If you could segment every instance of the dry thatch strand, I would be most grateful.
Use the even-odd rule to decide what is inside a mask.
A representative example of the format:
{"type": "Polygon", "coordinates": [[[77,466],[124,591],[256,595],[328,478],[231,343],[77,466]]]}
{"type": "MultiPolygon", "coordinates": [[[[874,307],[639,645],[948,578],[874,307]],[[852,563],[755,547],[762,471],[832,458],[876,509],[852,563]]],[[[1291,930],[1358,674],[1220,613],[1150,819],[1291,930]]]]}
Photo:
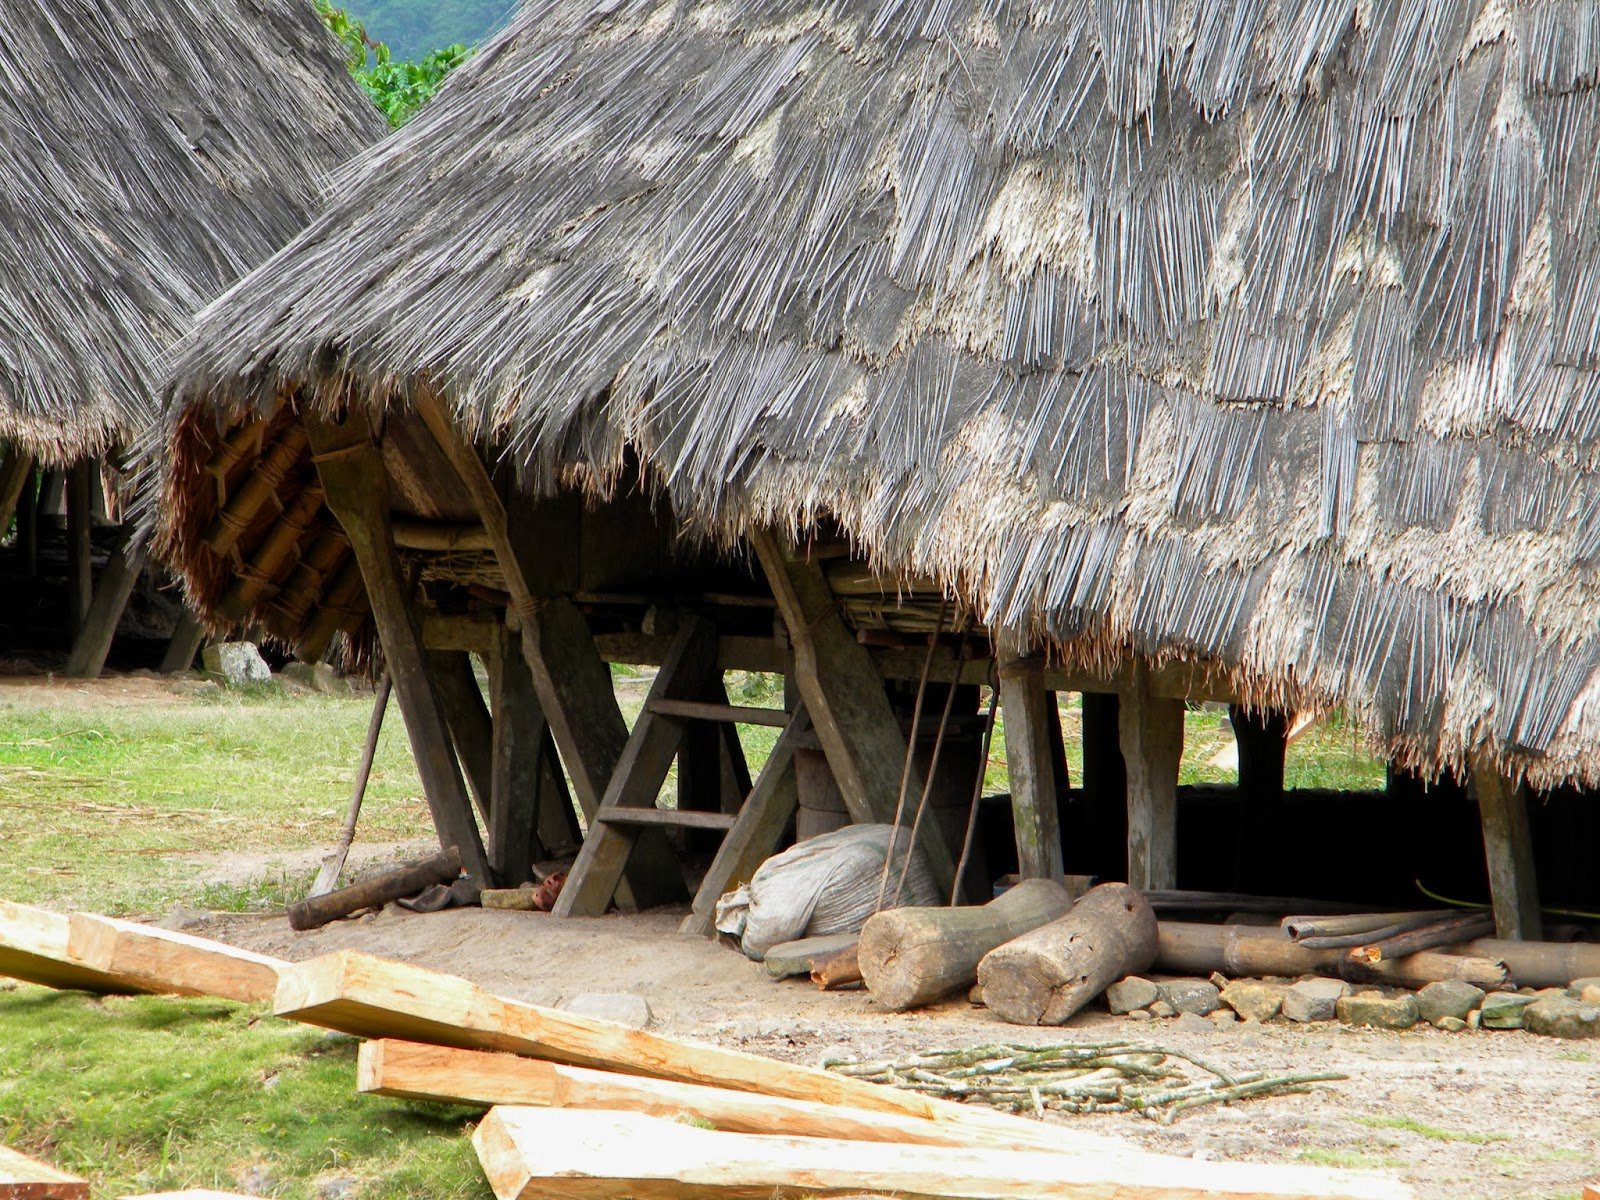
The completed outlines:
{"type": "Polygon", "coordinates": [[[344,69],[331,36],[306,0],[30,0],[0,9],[0,304],[0,442],[17,444],[48,463],[99,453],[137,433],[154,419],[161,356],[198,308],[288,240],[312,215],[326,174],[383,132],[383,123],[344,69]]]}
{"type": "MultiPolygon", "coordinates": [[[[243,421],[280,404],[401,406],[423,385],[445,397],[464,428],[517,458],[533,488],[583,475],[599,487],[637,453],[695,528],[730,538],[755,521],[795,528],[831,513],[887,572],[938,576],[986,626],[1052,640],[1072,664],[1100,668],[1129,656],[1219,662],[1244,700],[1305,710],[1341,704],[1391,758],[1430,771],[1484,759],[1543,784],[1600,777],[1600,53],[1600,7],[1591,0],[1227,0],[1199,5],[1160,0],[820,0],[529,0],[518,21],[455,77],[419,120],[350,166],[329,209],[283,253],[212,307],[177,355],[172,421],[243,421]]],[[[189,571],[204,573],[197,531],[184,525],[186,456],[210,451],[177,438],[166,547],[189,571]]]]}

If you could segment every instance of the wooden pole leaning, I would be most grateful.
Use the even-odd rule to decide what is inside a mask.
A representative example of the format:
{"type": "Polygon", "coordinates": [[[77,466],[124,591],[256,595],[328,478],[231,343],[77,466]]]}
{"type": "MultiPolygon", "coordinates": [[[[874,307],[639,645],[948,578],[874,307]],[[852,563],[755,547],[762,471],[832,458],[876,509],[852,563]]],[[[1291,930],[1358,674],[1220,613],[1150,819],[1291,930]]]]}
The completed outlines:
{"type": "Polygon", "coordinates": [[[339,425],[308,413],[305,423],[329,508],[341,523],[356,556],[440,844],[459,847],[464,870],[481,884],[490,882],[487,860],[468,794],[455,758],[443,707],[435,690],[390,533],[389,480],[368,419],[354,411],[339,425]]]}

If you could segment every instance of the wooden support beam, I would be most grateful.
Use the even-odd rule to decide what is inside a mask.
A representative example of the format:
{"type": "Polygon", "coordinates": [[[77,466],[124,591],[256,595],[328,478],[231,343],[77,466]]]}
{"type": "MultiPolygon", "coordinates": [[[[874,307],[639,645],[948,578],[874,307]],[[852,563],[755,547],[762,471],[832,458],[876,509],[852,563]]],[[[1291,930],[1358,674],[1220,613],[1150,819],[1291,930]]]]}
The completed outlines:
{"type": "Polygon", "coordinates": [[[1514,782],[1489,767],[1474,767],[1471,782],[1478,802],[1497,934],[1502,939],[1539,940],[1542,936],[1542,919],[1527,808],[1527,789],[1520,781],[1514,782]]]}
{"type": "Polygon", "coordinates": [[[187,671],[191,668],[206,636],[206,631],[197,618],[189,609],[185,608],[179,619],[173,635],[168,644],[159,668],[161,674],[172,674],[187,671]]]}
{"type": "Polygon", "coordinates": [[[70,920],[67,915],[31,906],[0,900],[0,975],[56,989],[86,991],[105,994],[129,994],[142,992],[148,989],[114,977],[83,962],[72,954],[70,947],[70,920]]]}
{"type": "Polygon", "coordinates": [[[68,475],[67,506],[68,581],[69,585],[68,618],[70,630],[75,637],[84,629],[91,609],[93,589],[92,562],[92,534],[94,519],[94,489],[98,484],[98,463],[92,459],[85,459],[72,464],[68,475]]]}
{"type": "Polygon", "coordinates": [[[609,1200],[622,1195],[638,1200],[791,1200],[802,1197],[894,1196],[917,1200],[1239,1200],[1412,1200],[1412,1189],[1391,1176],[1306,1166],[1206,1161],[1130,1151],[1105,1154],[991,1150],[738,1133],[701,1129],[646,1114],[504,1106],[493,1109],[473,1133],[473,1143],[497,1200],[609,1200]]]}
{"type": "Polygon", "coordinates": [[[1234,733],[1238,758],[1237,829],[1235,839],[1234,888],[1243,891],[1252,890],[1267,854],[1267,830],[1272,827],[1274,810],[1283,798],[1289,721],[1283,712],[1251,709],[1235,704],[1229,707],[1230,723],[1234,733]]]}
{"type": "Polygon", "coordinates": [[[312,414],[304,418],[327,502],[346,533],[357,560],[441,847],[458,846],[465,871],[482,884],[490,881],[487,860],[467,792],[453,752],[444,711],[429,674],[427,661],[389,530],[389,483],[380,451],[373,441],[370,425],[362,414],[353,411],[342,424],[332,424],[312,414]]]}
{"type": "MultiPolygon", "coordinates": [[[[907,751],[907,741],[870,654],[845,627],[821,567],[792,553],[768,530],[754,532],[749,538],[774,594],[789,635],[794,658],[795,682],[854,822],[893,823],[907,751]]],[[[941,894],[948,895],[954,879],[954,859],[937,821],[929,819],[922,824],[919,842],[941,894]]],[[[907,790],[913,804],[924,788],[920,774],[913,768],[907,790]]]]}
{"type": "Polygon", "coordinates": [[[76,678],[97,678],[103,669],[128,601],[148,559],[146,546],[131,527],[125,527],[121,543],[112,554],[94,589],[91,605],[85,621],[75,640],[66,664],[66,675],[76,678]]]}
{"type": "Polygon", "coordinates": [[[130,986],[153,992],[220,997],[246,1003],[266,1003],[272,999],[285,961],[194,936],[109,917],[75,912],[69,919],[68,950],[75,959],[130,986]]]}
{"type": "Polygon", "coordinates": [[[26,477],[16,504],[15,515],[17,533],[16,545],[21,564],[21,573],[25,578],[32,579],[38,575],[38,560],[39,488],[36,484],[35,474],[31,469],[26,477]]]}
{"type": "Polygon", "coordinates": [[[1054,757],[1049,724],[1055,697],[1043,688],[1043,658],[1028,656],[1003,657],[999,671],[1011,798],[1020,875],[1025,879],[1054,879],[1064,872],[1054,757]]]}
{"type": "MultiPolygon", "coordinates": [[[[628,739],[628,729],[616,700],[610,672],[581,613],[564,594],[576,586],[576,563],[561,559],[561,547],[575,554],[578,504],[571,505],[564,523],[546,507],[540,511],[521,493],[503,496],[475,448],[461,437],[439,400],[425,391],[416,398],[416,409],[472,498],[503,575],[521,633],[521,646],[543,711],[586,818],[593,820],[628,739]]],[[[670,845],[662,832],[640,833],[616,896],[618,905],[633,908],[674,902],[682,897],[683,880],[670,845]]]]}
{"type": "Polygon", "coordinates": [[[492,620],[466,615],[449,615],[431,611],[423,615],[422,635],[427,650],[454,650],[478,654],[488,660],[496,651],[498,632],[505,624],[498,616],[492,620]]]}
{"type": "Polygon", "coordinates": [[[0,1200],[89,1200],[91,1189],[87,1181],[30,1158],[13,1149],[0,1145],[0,1200]]]}
{"type": "Polygon", "coordinates": [[[0,540],[5,538],[14,516],[18,513],[19,504],[25,491],[30,490],[34,476],[35,464],[33,456],[13,446],[8,448],[0,465],[0,540]]]}
{"type": "Polygon", "coordinates": [[[1180,700],[1159,697],[1152,692],[1149,671],[1142,664],[1136,667],[1119,700],[1120,743],[1126,772],[1128,824],[1128,883],[1142,890],[1176,888],[1176,786],[1183,745],[1185,704],[1180,700]]]}
{"type": "Polygon", "coordinates": [[[515,632],[500,625],[496,633],[491,680],[491,705],[493,716],[493,763],[489,828],[489,856],[498,882],[504,887],[515,887],[532,880],[532,862],[560,847],[580,843],[581,834],[540,705],[515,632]]]}
{"type": "Polygon", "coordinates": [[[427,654],[431,677],[443,708],[457,756],[478,811],[486,827],[490,819],[493,765],[493,722],[475,673],[470,655],[461,651],[431,651],[427,654]]]}

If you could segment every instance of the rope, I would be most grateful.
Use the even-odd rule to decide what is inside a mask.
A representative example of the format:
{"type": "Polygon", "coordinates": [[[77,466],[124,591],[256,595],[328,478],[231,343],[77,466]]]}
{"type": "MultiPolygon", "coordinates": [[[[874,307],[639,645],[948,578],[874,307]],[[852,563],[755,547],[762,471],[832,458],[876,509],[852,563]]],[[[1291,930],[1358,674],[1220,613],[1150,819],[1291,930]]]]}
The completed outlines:
{"type": "MultiPolygon", "coordinates": [[[[890,839],[883,864],[874,911],[881,911],[886,893],[894,843],[903,818],[917,738],[920,731],[923,703],[938,643],[937,633],[929,635],[928,648],[920,676],[914,704],[912,723],[902,767],[902,772],[890,839]]],[[[942,628],[948,601],[948,597],[942,598],[936,629],[942,628]]]]}
{"type": "Polygon", "coordinates": [[[998,673],[991,662],[990,682],[991,694],[984,728],[978,773],[975,782],[960,856],[956,868],[949,905],[954,908],[959,902],[964,875],[969,863],[975,839],[975,832],[989,764],[993,734],[995,728],[999,703],[998,673]]]}

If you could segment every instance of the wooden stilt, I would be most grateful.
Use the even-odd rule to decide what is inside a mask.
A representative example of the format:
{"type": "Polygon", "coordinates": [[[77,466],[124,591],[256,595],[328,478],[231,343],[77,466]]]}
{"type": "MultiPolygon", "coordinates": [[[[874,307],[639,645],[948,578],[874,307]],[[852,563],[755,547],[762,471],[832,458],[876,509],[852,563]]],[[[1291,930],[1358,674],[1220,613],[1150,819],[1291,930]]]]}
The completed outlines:
{"type": "MultiPolygon", "coordinates": [[[[566,594],[576,587],[575,565],[564,560],[559,549],[576,547],[573,526],[579,515],[574,503],[556,528],[538,527],[540,515],[520,493],[503,496],[475,449],[461,438],[438,400],[425,392],[416,398],[416,410],[455,469],[474,503],[501,570],[521,632],[522,649],[540,704],[585,816],[592,821],[627,742],[628,730],[617,703],[608,665],[601,658],[587,623],[566,594]]],[[[682,877],[670,846],[660,830],[641,830],[616,895],[618,905],[632,908],[673,902],[683,896],[682,877]]]]}
{"type": "Polygon", "coordinates": [[[17,533],[16,546],[20,560],[22,574],[29,579],[36,577],[38,572],[38,532],[39,490],[35,471],[30,471],[25,478],[16,506],[15,515],[17,533]]]}
{"type": "Polygon", "coordinates": [[[1252,877],[1264,857],[1264,831],[1269,827],[1271,810],[1282,799],[1283,793],[1289,722],[1282,712],[1251,710],[1236,704],[1228,708],[1238,753],[1238,822],[1235,844],[1234,883],[1236,890],[1247,891],[1252,877]]]}
{"type": "Polygon", "coordinates": [[[112,554],[95,588],[88,616],[74,643],[66,664],[66,675],[77,678],[96,678],[102,671],[124,611],[147,560],[147,551],[144,543],[130,527],[125,527],[122,542],[112,554]]]}
{"type": "Polygon", "coordinates": [[[30,489],[33,480],[34,462],[32,456],[12,446],[8,449],[0,466],[0,540],[6,536],[24,492],[30,489]]]}
{"type": "Polygon", "coordinates": [[[191,611],[186,608],[180,617],[159,668],[162,674],[172,674],[190,670],[206,636],[204,628],[191,611]]]}
{"type": "Polygon", "coordinates": [[[363,416],[353,413],[339,426],[308,415],[306,425],[329,506],[344,529],[357,559],[427,799],[442,846],[458,846],[464,869],[479,882],[489,882],[488,864],[467,792],[454,756],[443,709],[431,681],[426,658],[390,535],[389,485],[380,450],[373,443],[370,427],[363,416]]]}
{"type": "Polygon", "coordinates": [[[1115,693],[1083,692],[1081,714],[1083,766],[1081,785],[1084,801],[1086,858],[1074,868],[1100,874],[1114,864],[1119,871],[1126,863],[1127,827],[1126,780],[1119,735],[1119,698],[1115,693]]]}
{"type": "Polygon", "coordinates": [[[67,495],[68,574],[69,586],[68,618],[74,637],[84,629],[92,603],[92,535],[94,512],[93,490],[98,480],[97,463],[90,458],[74,463],[70,470],[67,495]]]}
{"type": "Polygon", "coordinates": [[[490,819],[493,764],[493,722],[467,652],[430,650],[428,656],[431,677],[444,710],[457,756],[478,811],[486,827],[490,819]]]}
{"type": "Polygon", "coordinates": [[[489,856],[500,886],[515,887],[532,879],[531,863],[559,846],[577,844],[582,837],[550,741],[548,729],[515,633],[503,627],[497,631],[491,675],[493,723],[493,767],[489,827],[489,856]]]}
{"type": "Polygon", "coordinates": [[[1479,807],[1497,936],[1504,939],[1539,940],[1542,936],[1542,921],[1531,835],[1528,820],[1526,786],[1503,776],[1492,768],[1474,767],[1472,781],[1479,807]]]}
{"type": "Polygon", "coordinates": [[[1009,653],[1003,649],[999,674],[1011,796],[1020,874],[1023,878],[1056,878],[1064,871],[1058,812],[1054,755],[1049,730],[1049,707],[1053,707],[1053,695],[1043,688],[1043,658],[1018,656],[1014,647],[1009,653]]]}
{"type": "Polygon", "coordinates": [[[1120,699],[1120,742],[1126,771],[1128,824],[1128,881],[1132,886],[1144,890],[1176,888],[1176,786],[1183,745],[1185,703],[1153,695],[1147,666],[1138,663],[1120,699]]]}
{"type": "MultiPolygon", "coordinates": [[[[821,567],[791,554],[770,531],[758,531],[750,539],[773,592],[788,631],[794,658],[795,681],[854,822],[890,823],[894,817],[908,744],[872,659],[844,625],[821,567]]],[[[954,880],[954,857],[936,821],[924,820],[919,842],[941,894],[948,894],[954,880]]],[[[922,793],[922,781],[914,769],[908,791],[913,800],[922,793]]]]}

